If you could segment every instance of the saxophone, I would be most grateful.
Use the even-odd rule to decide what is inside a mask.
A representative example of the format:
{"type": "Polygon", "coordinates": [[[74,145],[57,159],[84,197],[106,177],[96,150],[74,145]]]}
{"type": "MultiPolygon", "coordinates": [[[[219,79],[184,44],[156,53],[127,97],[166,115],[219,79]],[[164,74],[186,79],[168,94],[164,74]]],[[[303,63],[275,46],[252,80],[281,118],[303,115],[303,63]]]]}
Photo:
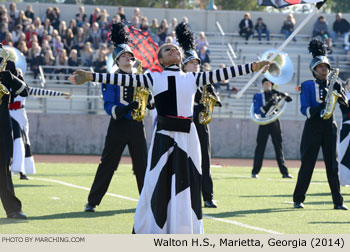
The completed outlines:
{"type": "Polygon", "coordinates": [[[208,93],[207,86],[208,85],[204,85],[203,90],[203,92],[201,98],[200,103],[204,105],[204,107],[203,111],[199,113],[199,122],[204,125],[205,125],[209,124],[212,118],[213,112],[214,107],[217,101],[218,103],[219,99],[209,92],[208,93]]]}
{"type": "Polygon", "coordinates": [[[336,90],[332,90],[334,89],[334,85],[338,78],[339,72],[339,68],[335,68],[334,70],[333,68],[333,73],[330,81],[329,88],[328,92],[325,99],[326,105],[326,107],[321,111],[320,116],[322,118],[325,120],[329,119],[332,115],[335,108],[335,106],[339,97],[341,97],[341,96],[336,90]]]}
{"type": "MultiPolygon", "coordinates": [[[[0,48],[0,56],[2,59],[1,63],[0,64],[0,72],[4,71],[6,67],[7,61],[9,57],[9,55],[5,49],[4,48],[0,48]]],[[[2,97],[5,95],[9,95],[10,93],[8,89],[7,89],[5,85],[3,85],[0,81],[0,105],[2,102],[2,97]]]]}
{"type": "MultiPolygon", "coordinates": [[[[136,87],[134,88],[133,101],[138,101],[138,107],[132,111],[131,115],[132,119],[139,122],[142,121],[145,116],[146,108],[148,101],[148,99],[150,92],[147,88],[143,87],[136,87]]],[[[142,62],[138,59],[136,59],[136,62],[137,74],[142,74],[143,70],[142,69],[142,62]]]]}

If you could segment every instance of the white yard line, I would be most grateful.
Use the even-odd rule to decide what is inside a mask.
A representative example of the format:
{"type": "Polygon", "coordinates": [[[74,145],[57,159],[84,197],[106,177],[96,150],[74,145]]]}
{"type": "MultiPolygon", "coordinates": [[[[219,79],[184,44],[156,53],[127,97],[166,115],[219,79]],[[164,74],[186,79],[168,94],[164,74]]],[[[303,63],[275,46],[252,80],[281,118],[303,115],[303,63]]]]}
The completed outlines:
{"type": "MultiPolygon", "coordinates": [[[[203,215],[203,217],[230,224],[243,227],[249,229],[251,229],[268,233],[273,234],[283,234],[276,231],[266,229],[253,226],[242,223],[235,221],[228,220],[220,218],[218,218],[208,215],[203,215]]],[[[88,191],[90,191],[90,188],[88,188],[57,180],[41,178],[32,178],[30,179],[44,181],[61,184],[62,185],[71,187],[88,191]]],[[[139,200],[132,198],[116,194],[110,193],[106,193],[106,195],[136,202],[139,200]]]]}

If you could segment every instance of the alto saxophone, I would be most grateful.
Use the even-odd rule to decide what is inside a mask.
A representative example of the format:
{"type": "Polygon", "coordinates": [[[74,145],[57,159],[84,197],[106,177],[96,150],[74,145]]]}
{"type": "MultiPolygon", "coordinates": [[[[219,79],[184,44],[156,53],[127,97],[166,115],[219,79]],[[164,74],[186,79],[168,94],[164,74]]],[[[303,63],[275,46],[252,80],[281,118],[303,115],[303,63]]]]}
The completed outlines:
{"type": "MultiPolygon", "coordinates": [[[[0,56],[2,59],[1,63],[0,64],[0,72],[4,71],[6,68],[7,61],[9,57],[9,55],[5,49],[4,48],[0,48],[0,56]]],[[[2,97],[5,95],[9,95],[10,93],[8,89],[7,89],[5,85],[3,85],[0,81],[0,105],[2,102],[2,97]]]]}
{"type": "MultiPolygon", "coordinates": [[[[132,119],[139,122],[142,121],[145,116],[146,108],[148,101],[148,99],[150,92],[147,88],[143,87],[136,87],[134,88],[133,101],[138,101],[138,107],[132,111],[131,115],[132,119]]],[[[142,69],[142,62],[138,59],[136,59],[137,69],[137,74],[142,74],[143,70],[142,69]]]]}
{"type": "Polygon", "coordinates": [[[330,81],[329,88],[328,92],[325,99],[326,105],[326,107],[321,111],[320,116],[322,118],[325,120],[329,119],[332,115],[335,108],[335,106],[339,97],[342,96],[336,91],[338,90],[334,90],[334,85],[338,78],[339,73],[339,69],[338,68],[334,68],[336,69],[333,69],[333,73],[330,81]]]}
{"type": "Polygon", "coordinates": [[[204,125],[205,125],[209,124],[212,118],[214,106],[218,100],[213,94],[209,93],[207,89],[207,85],[204,85],[203,90],[203,92],[201,98],[200,103],[204,105],[204,109],[199,114],[199,122],[204,125]]]}

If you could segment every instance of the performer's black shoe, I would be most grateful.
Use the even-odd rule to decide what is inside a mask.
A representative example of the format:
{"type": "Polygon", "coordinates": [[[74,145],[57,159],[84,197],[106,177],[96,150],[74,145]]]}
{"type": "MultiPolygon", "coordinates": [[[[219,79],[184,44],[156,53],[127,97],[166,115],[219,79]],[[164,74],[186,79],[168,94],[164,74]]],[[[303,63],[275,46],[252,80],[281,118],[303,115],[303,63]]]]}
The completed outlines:
{"type": "Polygon", "coordinates": [[[21,211],[16,211],[14,212],[13,212],[7,215],[7,218],[20,219],[27,219],[27,218],[26,214],[21,211]]]}
{"type": "Polygon", "coordinates": [[[85,210],[83,211],[88,212],[95,212],[96,205],[94,205],[89,203],[85,206],[85,210]]]}
{"type": "Polygon", "coordinates": [[[23,180],[29,180],[29,176],[28,178],[25,174],[24,175],[21,171],[20,175],[20,179],[23,180]]]}
{"type": "Polygon", "coordinates": [[[254,172],[251,176],[251,178],[259,178],[258,174],[254,174],[254,172]]]}
{"type": "Polygon", "coordinates": [[[346,205],[342,204],[340,205],[334,205],[334,209],[339,210],[348,210],[348,207],[346,205]]]}
{"type": "Polygon", "coordinates": [[[283,174],[282,178],[292,178],[294,177],[289,174],[283,174]]]}
{"type": "Polygon", "coordinates": [[[304,206],[302,202],[294,202],[294,208],[304,208],[304,206]]]}
{"type": "Polygon", "coordinates": [[[217,208],[217,205],[212,201],[214,200],[207,200],[209,201],[204,201],[204,207],[209,208],[217,208]]]}

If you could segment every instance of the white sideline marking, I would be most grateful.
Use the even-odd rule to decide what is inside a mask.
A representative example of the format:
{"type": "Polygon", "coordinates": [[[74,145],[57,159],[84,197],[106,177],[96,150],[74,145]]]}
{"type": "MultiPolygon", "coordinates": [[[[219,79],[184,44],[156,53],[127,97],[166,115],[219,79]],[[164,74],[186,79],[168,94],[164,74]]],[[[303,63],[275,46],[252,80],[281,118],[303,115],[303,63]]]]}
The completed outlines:
{"type": "Polygon", "coordinates": [[[56,197],[50,197],[50,199],[56,200],[60,200],[60,198],[56,197]]]}
{"type": "MultiPolygon", "coordinates": [[[[242,223],[236,221],[232,221],[214,217],[209,215],[203,215],[203,217],[210,219],[235,225],[250,229],[261,231],[272,234],[283,234],[276,231],[266,229],[253,226],[242,223]]],[[[33,178],[31,179],[56,183],[67,186],[84,190],[90,191],[90,188],[88,188],[57,180],[52,179],[38,178],[33,178]]],[[[137,202],[139,201],[136,199],[120,195],[111,193],[106,193],[106,195],[119,198],[137,202]]]]}

